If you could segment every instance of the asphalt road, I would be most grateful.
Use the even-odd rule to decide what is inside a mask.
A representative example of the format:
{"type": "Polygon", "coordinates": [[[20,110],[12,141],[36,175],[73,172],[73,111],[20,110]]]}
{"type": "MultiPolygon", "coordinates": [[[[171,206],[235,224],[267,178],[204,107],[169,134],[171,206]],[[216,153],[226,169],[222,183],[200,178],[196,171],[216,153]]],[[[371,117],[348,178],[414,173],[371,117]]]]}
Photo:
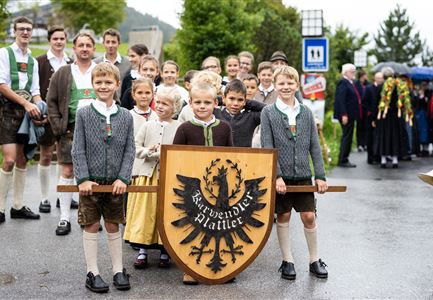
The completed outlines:
{"type": "MultiPolygon", "coordinates": [[[[416,158],[411,162],[400,162],[400,169],[387,169],[366,165],[364,154],[354,153],[350,157],[359,167],[352,169],[335,168],[328,177],[329,184],[349,186],[347,193],[331,193],[318,197],[319,254],[328,266],[329,278],[321,281],[308,273],[308,253],[299,216],[292,219],[292,241],[297,277],[295,281],[282,280],[277,272],[281,259],[274,228],[266,246],[251,266],[238,276],[235,283],[215,286],[202,285],[185,287],[181,282],[182,272],[175,266],[167,270],[157,269],[159,253],[150,252],[150,267],[145,270],[136,270],[131,266],[136,253],[128,245],[124,245],[124,263],[131,275],[132,290],[125,292],[118,291],[111,286],[109,294],[100,295],[93,294],[84,287],[85,277],[85,265],[82,247],[81,231],[76,222],[76,214],[72,220],[73,226],[71,235],[60,237],[54,235],[59,216],[59,210],[54,207],[50,214],[42,214],[40,221],[11,220],[8,213],[6,222],[0,225],[0,299],[23,298],[65,299],[102,298],[198,298],[202,299],[215,298],[292,298],[325,299],[370,298],[397,298],[402,299],[433,298],[433,261],[431,257],[433,242],[433,187],[425,184],[416,177],[416,173],[430,171],[433,167],[433,158],[416,158]]],[[[28,173],[28,186],[25,192],[26,204],[36,211],[39,203],[39,189],[36,168],[31,166],[28,173]]],[[[100,235],[99,266],[101,274],[107,282],[111,282],[111,269],[104,232],[100,235]]],[[[50,195],[53,204],[55,196],[53,183],[53,191],[50,195]]],[[[54,181],[55,170],[53,166],[52,171],[54,181]]]]}

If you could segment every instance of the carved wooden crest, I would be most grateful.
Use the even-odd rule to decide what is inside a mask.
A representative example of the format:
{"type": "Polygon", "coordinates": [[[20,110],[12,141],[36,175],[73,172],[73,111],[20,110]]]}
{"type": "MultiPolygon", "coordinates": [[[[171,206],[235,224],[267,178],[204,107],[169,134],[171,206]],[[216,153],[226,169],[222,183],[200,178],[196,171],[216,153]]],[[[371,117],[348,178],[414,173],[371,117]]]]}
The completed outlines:
{"type": "Polygon", "coordinates": [[[181,269],[199,281],[211,284],[223,283],[234,277],[247,267],[258,255],[268,239],[273,222],[275,189],[276,151],[269,149],[261,149],[172,145],[163,145],[161,151],[161,168],[158,198],[158,226],[161,237],[168,252],[181,269]]]}

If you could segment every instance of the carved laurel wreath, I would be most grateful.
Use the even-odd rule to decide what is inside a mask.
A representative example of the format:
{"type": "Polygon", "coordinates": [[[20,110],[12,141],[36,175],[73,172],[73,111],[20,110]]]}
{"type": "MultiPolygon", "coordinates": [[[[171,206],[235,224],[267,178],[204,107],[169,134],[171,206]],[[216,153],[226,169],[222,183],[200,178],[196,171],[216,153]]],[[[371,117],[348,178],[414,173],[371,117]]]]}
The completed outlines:
{"type": "MultiPolygon", "coordinates": [[[[205,168],[206,174],[202,177],[205,182],[205,190],[209,193],[211,198],[216,199],[217,199],[217,197],[213,192],[214,190],[212,186],[212,182],[209,179],[209,177],[212,173],[212,169],[222,160],[219,158],[216,159],[211,161],[211,162],[210,166],[205,168]]],[[[230,159],[225,160],[230,166],[230,168],[235,170],[236,172],[236,177],[237,181],[234,189],[232,189],[231,194],[228,199],[232,199],[235,198],[238,193],[240,192],[241,188],[241,184],[244,180],[242,179],[241,174],[242,170],[238,168],[238,164],[237,163],[233,163],[230,159]]]]}

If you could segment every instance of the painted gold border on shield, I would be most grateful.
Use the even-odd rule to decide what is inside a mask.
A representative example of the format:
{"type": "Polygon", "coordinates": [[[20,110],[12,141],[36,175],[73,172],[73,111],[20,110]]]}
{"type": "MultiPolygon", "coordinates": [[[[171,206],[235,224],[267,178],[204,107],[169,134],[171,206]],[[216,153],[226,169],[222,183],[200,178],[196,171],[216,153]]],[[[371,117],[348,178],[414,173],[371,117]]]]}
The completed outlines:
{"type": "MultiPolygon", "coordinates": [[[[217,284],[226,282],[241,272],[250,265],[262,250],[268,239],[273,225],[277,158],[277,151],[273,149],[243,148],[229,147],[213,147],[178,145],[162,145],[161,150],[160,177],[158,196],[158,229],[165,247],[171,257],[183,271],[189,274],[202,283],[213,284],[217,284]],[[165,230],[165,226],[174,226],[170,223],[176,220],[182,215],[181,210],[175,218],[172,214],[166,225],[164,222],[169,213],[166,213],[164,207],[169,204],[171,212],[176,212],[179,210],[172,206],[173,200],[178,200],[179,196],[175,195],[172,188],[178,188],[182,185],[175,177],[179,170],[175,170],[177,162],[172,161],[174,158],[170,152],[186,152],[192,161],[190,165],[181,167],[190,169],[189,174],[181,173],[181,175],[199,178],[201,181],[205,171],[203,166],[198,169],[194,164],[194,160],[198,160],[200,156],[209,153],[214,153],[222,155],[228,155],[231,160],[236,161],[233,157],[237,154],[253,157],[257,153],[257,161],[249,160],[246,165],[264,164],[260,169],[267,169],[266,173],[249,175],[245,180],[257,178],[265,176],[265,180],[260,185],[260,189],[266,188],[267,192],[263,197],[270,197],[267,219],[261,219],[265,224],[264,229],[260,228],[254,228],[254,230],[263,231],[259,236],[264,235],[261,241],[254,240],[255,250],[247,249],[245,257],[250,256],[241,263],[238,263],[238,269],[229,269],[232,264],[229,254],[225,254],[224,258],[228,269],[221,271],[222,277],[214,278],[210,278],[213,273],[209,268],[204,265],[209,262],[205,259],[210,255],[203,256],[201,262],[204,272],[200,274],[196,272],[184,262],[179,257],[165,230]],[[170,199],[168,203],[164,201],[168,196],[170,199]],[[208,277],[204,276],[205,272],[208,277]]],[[[179,241],[186,237],[191,230],[185,226],[177,229],[181,237],[179,241]]],[[[191,243],[178,246],[181,248],[190,249],[191,243]]],[[[215,240],[213,237],[209,246],[215,246],[215,240]]],[[[220,246],[225,247],[225,242],[222,238],[220,246]]],[[[214,156],[210,156],[209,160],[217,158],[214,156]]],[[[200,236],[194,239],[194,242],[198,240],[200,236]]],[[[251,231],[246,232],[253,235],[251,231]]]]}

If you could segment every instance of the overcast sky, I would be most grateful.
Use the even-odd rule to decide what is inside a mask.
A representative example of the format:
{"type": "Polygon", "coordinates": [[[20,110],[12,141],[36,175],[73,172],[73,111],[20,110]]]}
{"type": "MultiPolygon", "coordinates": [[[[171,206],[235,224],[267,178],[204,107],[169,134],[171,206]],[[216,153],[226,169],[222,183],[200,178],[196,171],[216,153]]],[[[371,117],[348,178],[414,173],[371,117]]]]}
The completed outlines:
{"type": "MultiPolygon", "coordinates": [[[[365,0],[361,1],[339,0],[283,0],[284,4],[288,6],[295,6],[298,10],[313,9],[323,9],[325,24],[330,26],[334,29],[337,24],[343,24],[347,26],[352,30],[357,30],[360,32],[368,32],[371,38],[376,34],[380,24],[389,14],[390,10],[394,9],[398,3],[407,10],[410,20],[415,23],[416,30],[420,31],[422,39],[426,39],[430,48],[433,49],[433,26],[431,21],[433,12],[433,1],[409,0],[365,0]]],[[[180,26],[178,14],[182,12],[182,0],[127,0],[128,5],[141,12],[153,15],[177,28],[181,27],[180,26]]],[[[221,0],[215,0],[216,3],[221,0]]]]}

